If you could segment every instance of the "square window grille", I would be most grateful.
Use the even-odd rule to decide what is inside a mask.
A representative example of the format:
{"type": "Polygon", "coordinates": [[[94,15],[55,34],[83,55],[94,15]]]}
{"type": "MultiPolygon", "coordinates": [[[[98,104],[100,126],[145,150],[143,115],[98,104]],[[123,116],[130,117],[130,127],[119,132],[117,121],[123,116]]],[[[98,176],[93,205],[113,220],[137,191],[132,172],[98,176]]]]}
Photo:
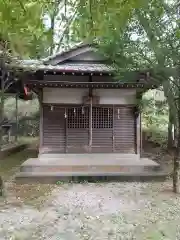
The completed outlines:
{"type": "Polygon", "coordinates": [[[76,107],[72,108],[68,108],[67,112],[67,116],[68,128],[89,128],[89,109],[86,107],[76,107]]]}
{"type": "Polygon", "coordinates": [[[113,108],[97,107],[93,107],[92,112],[92,127],[95,128],[113,128],[113,108]]]}
{"type": "MultiPolygon", "coordinates": [[[[68,108],[67,113],[68,128],[89,128],[89,120],[90,122],[89,115],[89,107],[76,107],[74,108],[68,108]]],[[[113,108],[97,107],[93,107],[92,110],[92,128],[113,128],[113,108]]]]}

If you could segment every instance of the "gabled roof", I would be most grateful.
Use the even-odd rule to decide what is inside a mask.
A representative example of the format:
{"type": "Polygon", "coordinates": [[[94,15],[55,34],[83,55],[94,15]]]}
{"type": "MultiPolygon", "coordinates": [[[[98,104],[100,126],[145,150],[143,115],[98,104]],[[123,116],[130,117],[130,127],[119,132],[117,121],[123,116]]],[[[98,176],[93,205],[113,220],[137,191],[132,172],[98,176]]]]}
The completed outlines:
{"type": "Polygon", "coordinates": [[[83,54],[91,51],[96,52],[97,52],[97,45],[93,43],[81,43],[77,45],[76,45],[72,48],[66,51],[58,53],[54,55],[50,56],[47,58],[43,60],[43,64],[48,65],[55,65],[60,64],[68,60],[81,54],[83,54]]]}
{"type": "Polygon", "coordinates": [[[106,63],[104,57],[100,55],[102,54],[97,53],[97,49],[96,47],[97,45],[93,43],[80,43],[67,51],[61,52],[42,60],[25,60],[19,61],[19,66],[22,66],[23,69],[32,71],[36,71],[40,70],[40,71],[70,73],[103,73],[107,74],[108,73],[112,73],[114,70],[112,66],[106,63]]]}

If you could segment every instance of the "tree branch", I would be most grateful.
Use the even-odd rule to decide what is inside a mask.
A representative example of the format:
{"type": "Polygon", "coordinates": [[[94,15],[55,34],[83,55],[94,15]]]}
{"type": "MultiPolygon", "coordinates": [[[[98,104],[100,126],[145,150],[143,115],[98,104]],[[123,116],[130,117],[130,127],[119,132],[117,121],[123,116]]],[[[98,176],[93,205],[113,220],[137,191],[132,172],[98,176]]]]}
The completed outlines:
{"type": "Polygon", "coordinates": [[[71,24],[75,17],[77,13],[77,10],[76,10],[73,15],[72,17],[71,15],[71,17],[68,21],[65,27],[65,30],[64,28],[62,35],[61,33],[61,37],[58,44],[56,51],[57,52],[60,50],[61,44],[63,40],[64,36],[64,34],[69,26],[71,24]]]}
{"type": "Polygon", "coordinates": [[[22,2],[20,1],[22,0],[17,0],[19,3],[25,14],[27,13],[27,12],[22,2]]]}

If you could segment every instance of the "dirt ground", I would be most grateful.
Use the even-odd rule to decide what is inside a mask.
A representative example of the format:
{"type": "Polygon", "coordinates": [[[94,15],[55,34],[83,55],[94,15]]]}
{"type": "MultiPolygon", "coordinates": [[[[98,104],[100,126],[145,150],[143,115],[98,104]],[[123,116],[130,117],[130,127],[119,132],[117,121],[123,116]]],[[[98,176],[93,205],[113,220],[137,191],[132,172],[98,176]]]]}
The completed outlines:
{"type": "MultiPolygon", "coordinates": [[[[24,240],[28,239],[61,240],[104,240],[108,239],[113,240],[128,240],[132,239],[143,240],[169,240],[180,240],[180,196],[172,193],[172,185],[171,180],[161,183],[123,183],[119,182],[113,183],[84,183],[78,184],[72,183],[57,185],[16,185],[14,182],[14,175],[22,161],[28,157],[32,157],[36,154],[32,151],[24,151],[6,159],[7,160],[1,164],[0,173],[5,181],[5,186],[4,197],[0,197],[0,240],[24,240]]],[[[151,152],[146,151],[146,155],[159,159],[159,150],[151,152]]],[[[164,163],[167,163],[169,156],[161,154],[164,163]]]]}

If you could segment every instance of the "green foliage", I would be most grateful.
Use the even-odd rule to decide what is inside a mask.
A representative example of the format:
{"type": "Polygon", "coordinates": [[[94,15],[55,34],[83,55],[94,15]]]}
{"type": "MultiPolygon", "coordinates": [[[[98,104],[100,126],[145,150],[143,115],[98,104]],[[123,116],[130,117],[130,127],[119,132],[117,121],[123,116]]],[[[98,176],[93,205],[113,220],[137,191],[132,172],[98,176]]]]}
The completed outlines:
{"type": "MultiPolygon", "coordinates": [[[[17,111],[18,117],[18,135],[21,136],[39,136],[39,110],[39,104],[38,99],[34,99],[30,101],[28,101],[18,100],[18,113],[17,111]]],[[[5,119],[6,119],[12,123],[15,123],[16,121],[16,107],[15,98],[13,97],[8,97],[5,99],[4,114],[5,119]]]]}
{"type": "Polygon", "coordinates": [[[7,0],[0,0],[0,42],[1,48],[6,46],[6,49],[10,49],[12,53],[25,58],[39,58],[46,57],[57,51],[64,48],[69,45],[70,35],[72,35],[72,31],[70,31],[70,26],[76,14],[76,5],[73,0],[13,0],[15,1],[7,0]]]}
{"type": "MultiPolygon", "coordinates": [[[[38,99],[35,99],[30,101],[18,100],[18,118],[20,119],[26,117],[31,117],[37,115],[39,112],[39,104],[38,99]]],[[[10,120],[15,121],[16,115],[15,97],[9,97],[5,99],[4,113],[6,118],[10,120]]]]}
{"type": "Polygon", "coordinates": [[[105,35],[110,35],[112,31],[122,31],[128,22],[128,21],[132,16],[134,8],[137,8],[145,4],[146,4],[146,0],[145,1],[139,0],[132,0],[128,1],[120,0],[113,0],[109,1],[105,0],[99,0],[98,2],[93,0],[79,0],[77,4],[77,8],[78,12],[75,20],[73,24],[74,32],[74,38],[82,40],[87,38],[91,39],[96,37],[100,38],[105,35]]]}
{"type": "MultiPolygon", "coordinates": [[[[176,127],[180,125],[178,113],[180,109],[180,103],[178,102],[180,89],[179,67],[180,61],[180,43],[179,32],[180,24],[179,17],[180,9],[178,0],[169,1],[163,0],[137,1],[122,1],[118,0],[110,1],[101,0],[96,4],[89,0],[86,1],[82,0],[78,9],[80,14],[75,22],[75,36],[80,39],[96,37],[97,44],[99,42],[100,49],[113,63],[116,68],[116,74],[118,79],[122,79],[122,76],[126,71],[150,69],[152,84],[157,83],[163,87],[164,94],[167,98],[168,105],[172,112],[172,122],[176,127]],[[90,24],[87,24],[88,20],[90,24]]],[[[165,106],[161,103],[152,99],[149,103],[153,108],[146,107],[144,118],[145,125],[149,127],[153,124],[155,129],[163,129],[167,128],[168,120],[166,116],[167,109],[167,105],[165,106]]],[[[131,81],[127,77],[127,81],[131,81]]]]}
{"type": "Polygon", "coordinates": [[[144,94],[142,102],[142,120],[143,128],[146,133],[147,136],[149,136],[150,141],[163,145],[167,143],[168,135],[167,128],[168,130],[168,107],[166,99],[162,91],[154,90],[150,90],[144,94]]]}
{"type": "MultiPolygon", "coordinates": [[[[170,3],[164,0],[138,1],[126,1],[116,0],[110,1],[100,0],[97,5],[91,0],[81,0],[78,6],[78,12],[76,20],[74,22],[74,36],[82,40],[85,38],[95,38],[100,45],[100,49],[112,60],[115,65],[119,76],[123,72],[129,70],[145,69],[150,68],[153,72],[153,80],[162,83],[165,79],[169,79],[170,76],[174,76],[173,81],[173,89],[174,88],[177,75],[176,71],[171,71],[168,67],[176,67],[179,60],[179,48],[180,44],[178,36],[179,27],[177,7],[177,1],[171,1],[170,3]]],[[[166,88],[166,95],[170,94],[169,93],[166,88]]]]}
{"type": "Polygon", "coordinates": [[[44,1],[36,0],[13,0],[15,1],[7,0],[0,0],[0,21],[1,43],[1,48],[7,47],[5,49],[10,49],[13,54],[15,54],[26,57],[37,57],[44,54],[47,47],[48,41],[48,35],[49,33],[45,27],[43,21],[43,17],[47,10],[50,1],[42,0],[44,1]]]}

